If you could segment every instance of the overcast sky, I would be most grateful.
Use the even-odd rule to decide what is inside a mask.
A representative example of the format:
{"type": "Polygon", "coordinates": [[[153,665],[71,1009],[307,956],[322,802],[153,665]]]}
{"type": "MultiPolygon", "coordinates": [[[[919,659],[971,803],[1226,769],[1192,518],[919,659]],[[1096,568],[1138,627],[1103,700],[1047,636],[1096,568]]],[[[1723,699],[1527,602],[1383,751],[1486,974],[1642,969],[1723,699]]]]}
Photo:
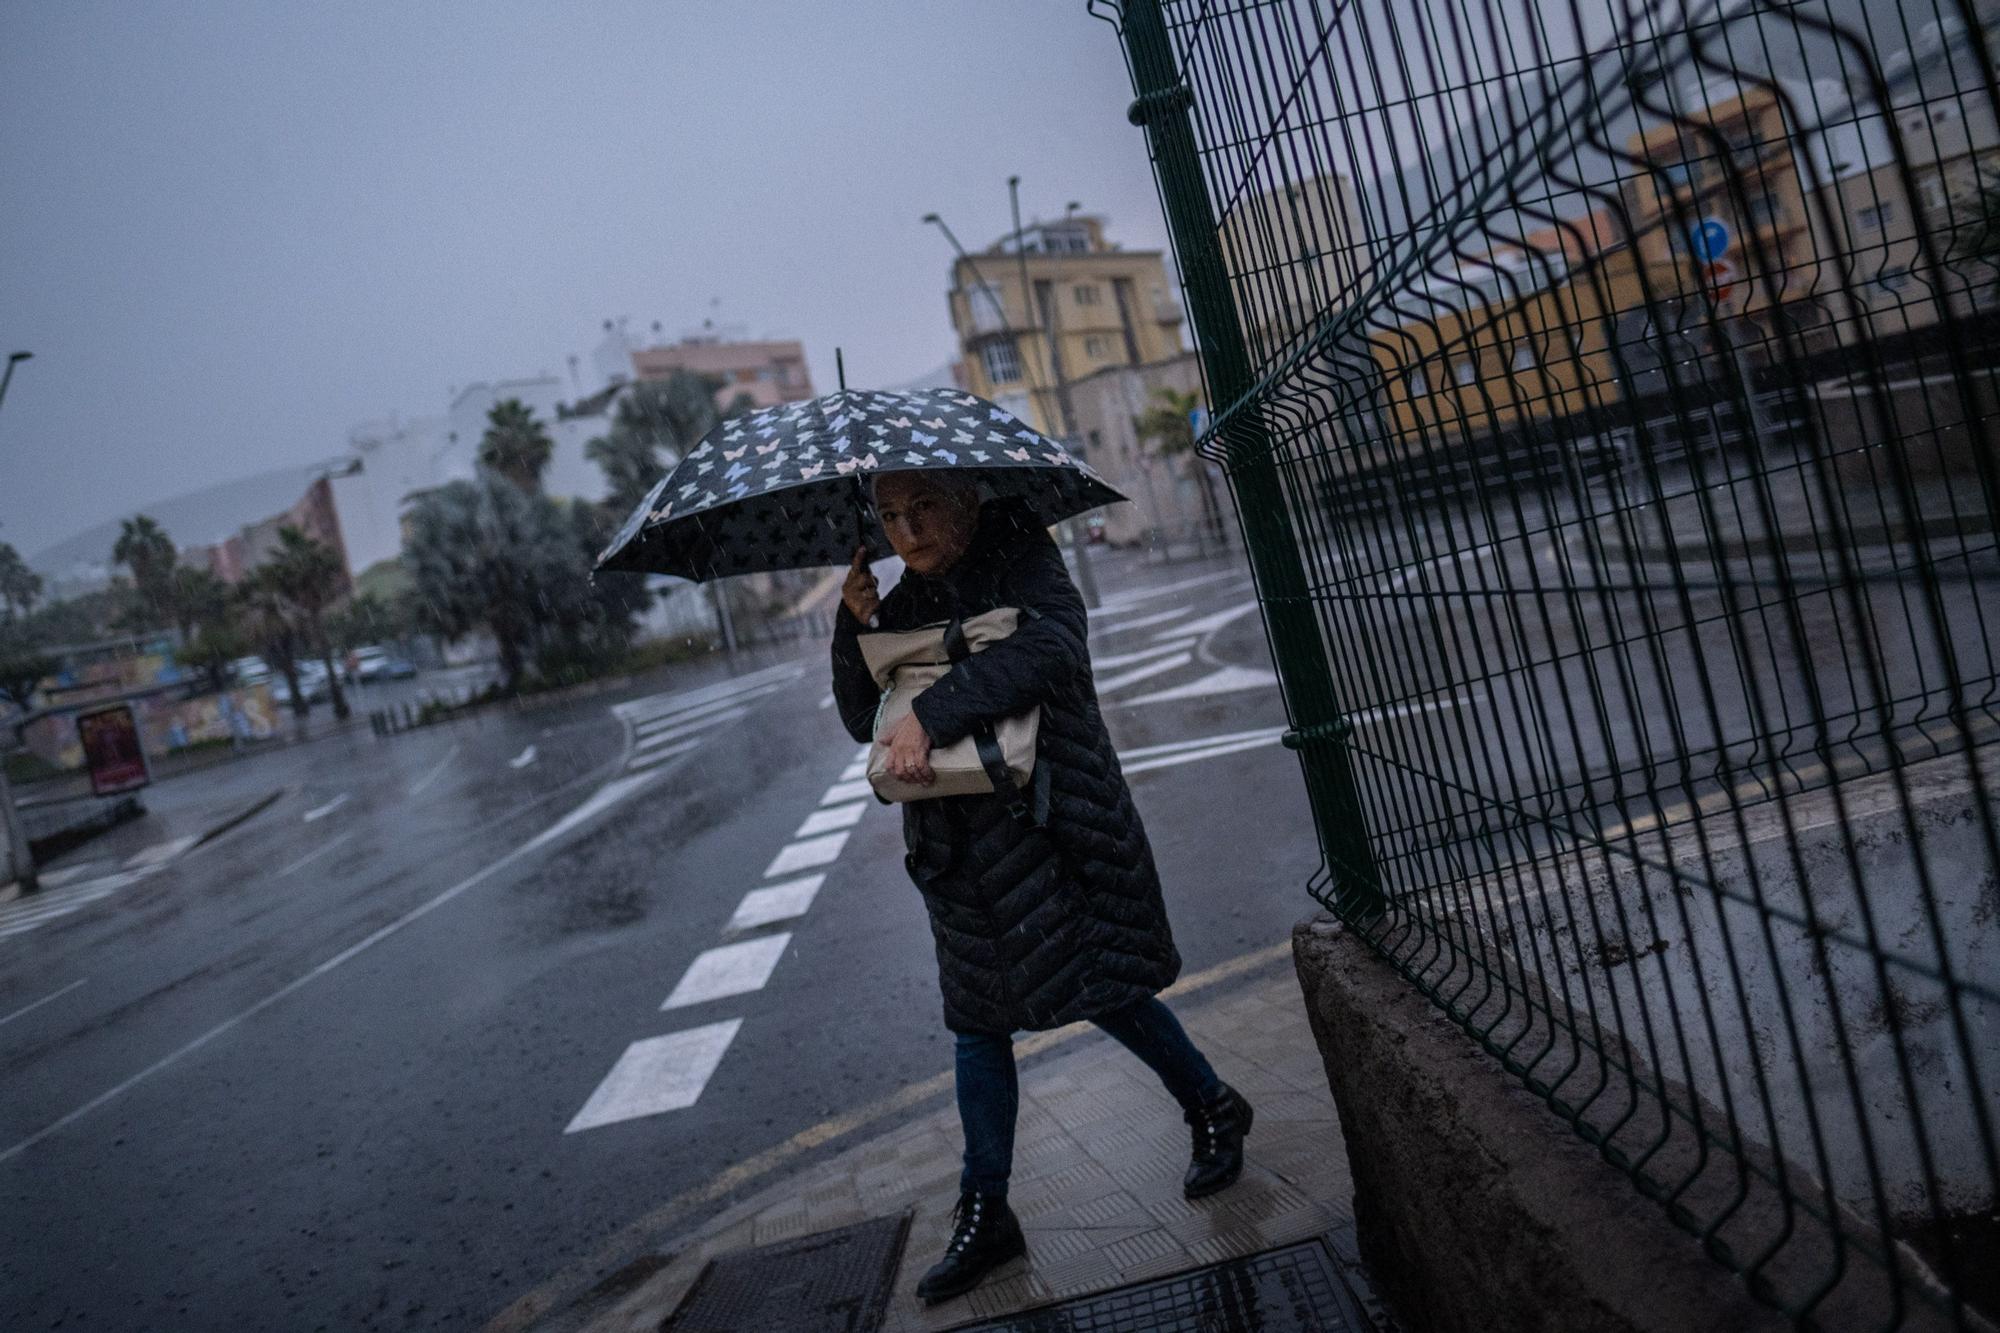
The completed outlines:
{"type": "Polygon", "coordinates": [[[833,388],[833,346],[846,348],[851,383],[891,383],[934,367],[954,352],[944,301],[949,251],[919,216],[936,209],[972,247],[1008,228],[1006,176],[1022,174],[1025,211],[1057,216],[1072,198],[1109,217],[1112,237],[1133,248],[1162,246],[1165,236],[1115,34],[1078,0],[630,0],[332,3],[10,0],[0,25],[0,352],[31,349],[0,410],[0,538],[30,554],[88,525],[221,479],[340,453],[349,425],[375,416],[441,414],[449,385],[544,372],[567,376],[567,355],[589,356],[607,316],[676,333],[699,324],[717,297],[722,321],[805,341],[817,386],[833,388]]]}

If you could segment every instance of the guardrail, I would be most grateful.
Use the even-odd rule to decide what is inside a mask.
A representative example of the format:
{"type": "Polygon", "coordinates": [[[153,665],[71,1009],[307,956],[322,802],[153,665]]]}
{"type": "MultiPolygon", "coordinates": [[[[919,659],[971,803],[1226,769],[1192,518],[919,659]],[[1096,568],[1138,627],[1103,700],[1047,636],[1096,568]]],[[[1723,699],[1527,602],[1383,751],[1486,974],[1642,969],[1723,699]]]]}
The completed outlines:
{"type": "Polygon", "coordinates": [[[2000,843],[1991,788],[2000,729],[1999,462],[2000,149],[1992,6],[1626,3],[1370,5],[1334,0],[1095,0],[1121,35],[1217,417],[1198,447],[1228,470],[1325,858],[1311,889],[1516,1078],[1763,1298],[1809,1325],[1838,1309],[1843,1327],[1974,1322],[1994,1309],[2000,1210],[2000,843]]]}

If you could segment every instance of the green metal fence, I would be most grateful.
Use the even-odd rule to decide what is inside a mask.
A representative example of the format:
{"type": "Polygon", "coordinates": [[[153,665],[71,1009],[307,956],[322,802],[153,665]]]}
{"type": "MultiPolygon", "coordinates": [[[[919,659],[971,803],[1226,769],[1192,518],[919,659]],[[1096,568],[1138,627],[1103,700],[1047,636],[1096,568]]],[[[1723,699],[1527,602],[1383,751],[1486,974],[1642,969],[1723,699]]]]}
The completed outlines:
{"type": "Polygon", "coordinates": [[[2000,1234],[2000,839],[1991,794],[2000,697],[2000,462],[2000,156],[1993,1],[1807,0],[1726,5],[1475,0],[1093,0],[1122,39],[1202,358],[1215,423],[1201,446],[1230,476],[1325,857],[1313,892],[1756,1293],[1808,1324],[1890,1327],[1994,1314],[2000,1234]]]}

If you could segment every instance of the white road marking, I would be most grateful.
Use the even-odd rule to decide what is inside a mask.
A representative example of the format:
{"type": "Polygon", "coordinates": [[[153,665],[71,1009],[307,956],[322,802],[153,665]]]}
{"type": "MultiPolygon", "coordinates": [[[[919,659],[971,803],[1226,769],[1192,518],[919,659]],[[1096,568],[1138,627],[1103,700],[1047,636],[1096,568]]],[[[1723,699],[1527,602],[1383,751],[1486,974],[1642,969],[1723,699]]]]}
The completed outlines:
{"type": "Polygon", "coordinates": [[[351,830],[333,838],[314,851],[307,854],[278,872],[278,877],[285,877],[354,837],[359,830],[351,830]]]}
{"type": "Polygon", "coordinates": [[[1105,656],[1092,656],[1093,669],[1118,668],[1190,648],[1198,641],[1193,638],[1176,638],[1168,642],[1157,644],[1151,648],[1120,654],[1105,656]]]}
{"type": "Polygon", "coordinates": [[[748,714],[749,708],[738,705],[685,720],[676,717],[671,724],[641,736],[634,746],[635,753],[640,753],[698,731],[740,719],[748,714]]]}
{"type": "Polygon", "coordinates": [[[1166,594],[1213,583],[1219,580],[1237,577],[1233,570],[1201,575],[1178,581],[1117,594],[1104,600],[1111,604],[1099,614],[1115,614],[1134,605],[1166,594]]]}
{"type": "Polygon", "coordinates": [[[1121,763],[1122,771],[1127,775],[1211,758],[1278,743],[1279,736],[1267,736],[1161,755],[1131,763],[1121,763]]]}
{"type": "Polygon", "coordinates": [[[351,799],[348,793],[342,793],[327,804],[312,810],[306,811],[303,817],[304,822],[314,822],[339,809],[351,799]]]}
{"type": "Polygon", "coordinates": [[[756,991],[764,986],[791,940],[789,931],[710,948],[695,958],[660,1009],[667,1010],[695,1005],[717,999],[756,991]]]}
{"type": "Polygon", "coordinates": [[[175,858],[198,842],[198,835],[187,835],[182,837],[148,847],[128,858],[122,865],[125,870],[134,870],[158,867],[175,858]]]}
{"type": "Polygon", "coordinates": [[[841,782],[851,782],[857,780],[866,780],[866,762],[855,762],[846,767],[840,775],[841,782]]]}
{"type": "Polygon", "coordinates": [[[510,768],[517,769],[522,769],[535,762],[537,755],[537,747],[533,744],[529,744],[520,755],[509,761],[510,768]]]}
{"type": "Polygon", "coordinates": [[[784,883],[748,891],[724,929],[732,931],[748,929],[805,915],[824,880],[824,874],[817,874],[784,883]]]}
{"type": "Polygon", "coordinates": [[[823,710],[829,709],[835,704],[835,697],[830,691],[819,700],[818,709],[823,710]]]}
{"type": "Polygon", "coordinates": [[[828,864],[836,859],[850,835],[846,830],[788,844],[776,856],[764,873],[764,878],[771,878],[828,864]]]}
{"type": "Polygon", "coordinates": [[[662,763],[699,747],[701,743],[700,738],[689,738],[676,744],[635,756],[627,763],[628,771],[635,774],[646,772],[662,763]]]}
{"type": "Polygon", "coordinates": [[[44,890],[61,886],[90,874],[99,873],[110,869],[115,863],[110,860],[95,860],[41,874],[38,879],[44,890]]]}
{"type": "Polygon", "coordinates": [[[408,795],[414,796],[419,793],[445,772],[447,767],[456,756],[461,746],[454,742],[435,767],[410,787],[408,795]]]}
{"type": "Polygon", "coordinates": [[[1096,682],[1096,690],[1100,696],[1125,687],[1156,675],[1179,669],[1192,661],[1192,654],[1183,651],[1151,664],[1134,668],[1121,674],[1096,682]]]}
{"type": "Polygon", "coordinates": [[[621,719],[635,724],[725,698],[741,696],[797,679],[805,670],[804,663],[788,663],[681,693],[653,695],[615,705],[611,711],[621,719]]]}
{"type": "Polygon", "coordinates": [[[88,978],[79,979],[42,998],[27,1005],[0,1019],[0,1025],[4,1025],[57,999],[75,989],[85,984],[88,978]]]}
{"type": "Polygon", "coordinates": [[[1122,764],[1128,760],[1141,760],[1160,755],[1251,740],[1268,741],[1279,739],[1286,729],[1283,725],[1254,730],[1172,742],[1120,751],[1119,758],[1122,764]]]}
{"type": "Polygon", "coordinates": [[[32,912],[11,916],[0,922],[0,940],[36,929],[54,920],[71,914],[90,904],[116,892],[116,886],[82,892],[58,902],[41,905],[32,912]]]}
{"type": "Polygon", "coordinates": [[[529,853],[644,786],[656,773],[651,771],[614,780],[555,826],[383,926],[103,1092],[0,1152],[0,1163],[5,1163],[162,1071],[197,1052],[251,1018],[341,966],[478,885],[529,853]]]}
{"type": "Polygon", "coordinates": [[[1208,696],[1276,686],[1279,682],[1275,674],[1267,670],[1230,665],[1188,684],[1172,687],[1127,700],[1118,701],[1121,706],[1127,706],[1208,696]]]}
{"type": "Polygon", "coordinates": [[[702,1027],[631,1043],[565,1130],[566,1134],[694,1105],[715,1071],[741,1025],[740,1017],[702,1027]]]}
{"type": "Polygon", "coordinates": [[[1171,630],[1155,636],[1156,640],[1187,634],[1205,635],[1212,633],[1241,618],[1257,611],[1258,605],[1254,601],[1220,611],[1195,621],[1180,625],[1171,630]]]}
{"type": "Polygon", "coordinates": [[[794,838],[804,838],[837,829],[849,828],[858,822],[867,807],[867,802],[856,801],[851,804],[817,810],[808,817],[795,833],[794,838]]]}
{"type": "Polygon", "coordinates": [[[869,797],[873,792],[872,786],[863,776],[856,779],[845,779],[830,788],[822,798],[821,805],[829,805],[869,797]]]}
{"type": "Polygon", "coordinates": [[[642,738],[667,730],[688,725],[692,720],[706,717],[721,710],[739,717],[749,712],[745,703],[783,688],[780,684],[708,701],[695,706],[652,717],[634,727],[635,733],[642,738]]]}
{"type": "Polygon", "coordinates": [[[1146,616],[1139,619],[1120,623],[1093,630],[1093,637],[1105,637],[1130,631],[1162,624],[1182,618],[1190,614],[1192,607],[1181,607],[1175,609],[1146,616]]]}

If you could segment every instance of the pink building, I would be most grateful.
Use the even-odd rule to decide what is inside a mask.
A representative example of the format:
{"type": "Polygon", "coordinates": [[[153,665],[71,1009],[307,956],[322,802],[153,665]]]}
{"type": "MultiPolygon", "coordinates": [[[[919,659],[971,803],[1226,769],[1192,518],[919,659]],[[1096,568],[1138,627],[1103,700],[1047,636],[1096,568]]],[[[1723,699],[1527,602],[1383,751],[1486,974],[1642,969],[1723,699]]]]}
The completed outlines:
{"type": "Polygon", "coordinates": [[[771,341],[725,341],[709,338],[690,338],[674,344],[634,350],[631,355],[635,375],[640,381],[665,379],[676,369],[716,378],[722,382],[716,396],[719,405],[725,405],[739,394],[748,395],[756,406],[765,407],[815,396],[801,344],[795,340],[771,341]]]}

